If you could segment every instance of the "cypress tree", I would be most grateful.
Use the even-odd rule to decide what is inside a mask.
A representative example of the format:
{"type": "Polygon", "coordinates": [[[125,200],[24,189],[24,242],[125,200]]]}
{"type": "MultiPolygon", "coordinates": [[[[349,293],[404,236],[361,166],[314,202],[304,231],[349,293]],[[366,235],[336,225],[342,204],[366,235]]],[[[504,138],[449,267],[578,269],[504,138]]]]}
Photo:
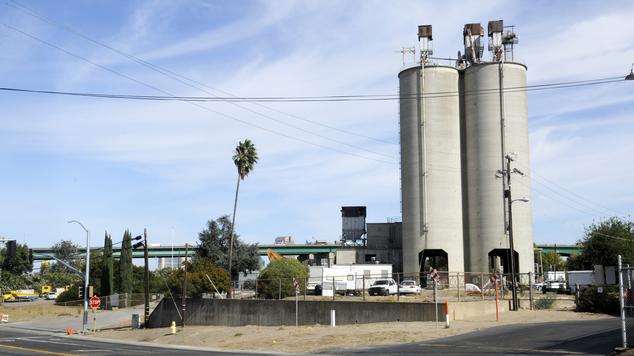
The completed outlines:
{"type": "Polygon", "coordinates": [[[106,230],[105,237],[103,255],[103,264],[101,280],[101,289],[100,293],[104,296],[109,295],[114,293],[114,260],[113,255],[112,240],[110,234],[109,236],[106,230]]]}
{"type": "Polygon", "coordinates": [[[120,257],[120,273],[119,278],[120,284],[120,293],[132,293],[132,284],[133,280],[132,269],[132,253],[131,234],[129,230],[126,230],[124,234],[123,239],[120,257]]]}

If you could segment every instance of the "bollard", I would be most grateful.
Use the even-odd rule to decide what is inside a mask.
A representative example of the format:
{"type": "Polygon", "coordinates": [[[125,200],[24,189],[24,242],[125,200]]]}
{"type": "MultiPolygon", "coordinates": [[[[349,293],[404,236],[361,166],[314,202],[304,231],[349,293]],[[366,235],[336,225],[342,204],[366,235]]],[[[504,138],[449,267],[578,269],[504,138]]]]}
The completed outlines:
{"type": "Polygon", "coordinates": [[[496,278],[495,283],[495,294],[496,312],[496,321],[499,321],[499,303],[498,286],[498,282],[496,278]]]}
{"type": "Polygon", "coordinates": [[[446,319],[445,328],[449,328],[450,327],[449,320],[449,310],[448,301],[446,301],[445,304],[445,309],[446,319]]]}
{"type": "Polygon", "coordinates": [[[176,325],[175,321],[172,321],[171,323],[170,330],[171,328],[171,333],[172,335],[176,334],[176,325]]]}
{"type": "Polygon", "coordinates": [[[330,311],[331,327],[335,327],[336,325],[335,316],[336,318],[335,310],[332,310],[330,311]]]}

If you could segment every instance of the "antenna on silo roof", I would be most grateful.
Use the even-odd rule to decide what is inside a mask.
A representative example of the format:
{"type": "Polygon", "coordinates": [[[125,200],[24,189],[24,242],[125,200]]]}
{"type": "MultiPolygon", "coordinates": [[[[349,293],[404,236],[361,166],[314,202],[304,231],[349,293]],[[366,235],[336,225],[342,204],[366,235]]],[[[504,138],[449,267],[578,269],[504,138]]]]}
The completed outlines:
{"type": "Polygon", "coordinates": [[[408,60],[407,62],[406,57],[407,54],[411,54],[411,61],[413,65],[416,61],[415,57],[416,51],[415,47],[401,47],[401,50],[397,51],[394,52],[403,54],[402,55],[402,65],[405,66],[408,64],[408,60]]]}

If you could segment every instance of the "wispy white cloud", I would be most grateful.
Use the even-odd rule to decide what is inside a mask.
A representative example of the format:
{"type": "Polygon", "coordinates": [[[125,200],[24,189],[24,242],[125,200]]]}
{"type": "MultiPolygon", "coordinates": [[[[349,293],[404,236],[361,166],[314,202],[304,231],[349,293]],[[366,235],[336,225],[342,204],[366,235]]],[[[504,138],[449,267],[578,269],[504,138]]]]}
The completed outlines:
{"type": "MultiPolygon", "coordinates": [[[[134,213],[153,223],[165,237],[174,224],[181,235],[194,236],[207,218],[230,212],[236,173],[229,156],[238,139],[253,138],[262,160],[244,186],[239,209],[239,229],[249,241],[266,241],[277,235],[292,234],[304,239],[313,236],[330,240],[338,238],[340,227],[339,205],[367,203],[372,221],[400,214],[399,170],[397,166],[357,157],[387,158],[331,142],[229,104],[209,103],[205,107],[298,139],[294,140],[266,132],[185,103],[123,102],[51,98],[36,101],[18,99],[1,109],[3,119],[1,146],[12,152],[52,155],[83,160],[98,166],[112,164],[136,172],[142,182],[153,181],[152,189],[138,195],[155,199],[151,213],[134,213]],[[348,155],[306,144],[303,140],[354,154],[348,155]]],[[[436,56],[453,56],[461,46],[462,24],[499,18],[512,19],[521,37],[517,52],[528,63],[530,82],[590,78],[626,71],[634,56],[626,29],[634,9],[628,5],[618,14],[613,8],[596,8],[596,12],[578,14],[570,21],[527,4],[509,7],[505,2],[382,2],[378,1],[256,2],[239,15],[226,16],[225,22],[184,29],[176,27],[189,19],[179,2],[142,2],[123,28],[110,28],[112,45],[211,85],[239,95],[317,95],[363,93],[397,93],[401,46],[415,45],[417,24],[433,23],[436,56]],[[537,11],[548,24],[561,20],[559,27],[539,27],[523,21],[537,11]]],[[[633,127],[627,116],[615,110],[633,99],[621,87],[580,91],[563,90],[532,95],[528,114],[537,119],[531,122],[532,170],[596,201],[607,202],[613,210],[629,209],[632,171],[626,168],[615,171],[615,166],[633,167],[629,140],[633,127]]],[[[398,142],[398,102],[362,103],[268,104],[289,114],[389,141],[398,142]]],[[[144,88],[82,62],[12,37],[1,74],[10,81],[21,82],[5,68],[33,69],[43,64],[27,62],[35,50],[63,60],[56,64],[57,75],[51,75],[59,88],[79,88],[83,90],[141,92],[144,88]]],[[[189,96],[204,94],[57,30],[32,24],[26,29],[41,34],[52,31],[51,39],[93,60],[171,92],[189,96]]],[[[586,216],[547,198],[564,199],[536,183],[535,187],[545,198],[533,193],[536,233],[569,240],[574,230],[550,225],[553,220],[585,221],[586,216]],[[548,233],[538,227],[548,225],[548,233]]],[[[309,123],[250,104],[244,104],[253,110],[350,144],[391,156],[398,163],[398,146],[381,143],[309,123]]],[[[126,192],[115,198],[106,189],[91,202],[75,198],[71,202],[87,209],[98,226],[120,226],[123,216],[90,206],[97,200],[117,205],[132,204],[134,194],[126,192]]],[[[197,3],[199,11],[222,11],[215,5],[208,9],[197,3]]],[[[55,198],[43,203],[54,207],[55,198]]]]}

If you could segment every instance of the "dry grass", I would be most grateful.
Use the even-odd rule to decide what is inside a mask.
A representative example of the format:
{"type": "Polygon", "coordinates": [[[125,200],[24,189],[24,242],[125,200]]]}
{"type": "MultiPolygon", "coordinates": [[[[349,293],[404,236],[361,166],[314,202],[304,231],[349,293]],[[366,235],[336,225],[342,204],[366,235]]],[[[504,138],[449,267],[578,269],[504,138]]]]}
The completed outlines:
{"type": "Polygon", "coordinates": [[[44,302],[39,301],[35,302],[23,302],[3,303],[0,307],[0,314],[9,314],[9,321],[19,321],[32,320],[38,318],[44,318],[80,315],[82,310],[80,306],[59,306],[55,305],[51,302],[44,302]]]}
{"type": "Polygon", "coordinates": [[[328,326],[273,327],[255,326],[232,327],[216,326],[187,326],[184,331],[179,327],[177,334],[171,335],[169,328],[141,330],[115,330],[100,332],[97,336],[111,339],[145,341],[156,343],[199,346],[223,349],[244,350],[255,350],[269,352],[315,352],[338,348],[361,347],[388,344],[416,342],[459,334],[505,324],[510,324],[570,320],[606,318],[608,316],[585,313],[577,313],[569,311],[545,310],[534,311],[522,310],[514,313],[503,313],[499,322],[495,321],[494,316],[486,316],[464,321],[453,321],[450,329],[445,329],[442,322],[437,329],[435,322],[396,322],[337,326],[333,328],[328,326]]]}

